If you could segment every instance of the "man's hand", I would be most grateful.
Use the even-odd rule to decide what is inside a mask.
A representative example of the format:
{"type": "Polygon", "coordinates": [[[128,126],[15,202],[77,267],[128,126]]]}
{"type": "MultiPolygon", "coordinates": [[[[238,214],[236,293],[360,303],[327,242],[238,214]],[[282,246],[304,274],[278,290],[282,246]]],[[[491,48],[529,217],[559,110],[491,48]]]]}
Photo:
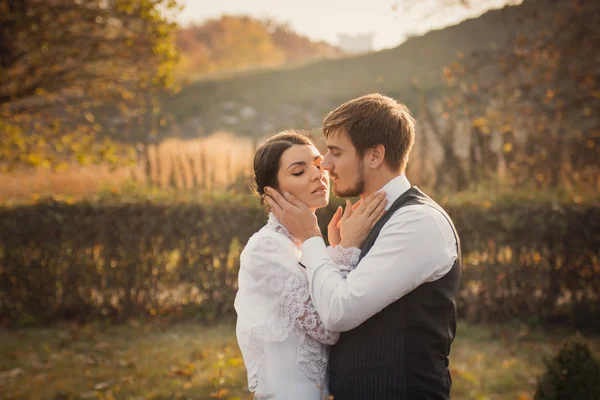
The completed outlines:
{"type": "Polygon", "coordinates": [[[308,239],[315,236],[323,237],[317,223],[317,218],[308,207],[291,194],[286,192],[283,196],[274,189],[268,187],[264,189],[266,194],[265,198],[275,216],[289,231],[295,238],[303,242],[308,239]]]}

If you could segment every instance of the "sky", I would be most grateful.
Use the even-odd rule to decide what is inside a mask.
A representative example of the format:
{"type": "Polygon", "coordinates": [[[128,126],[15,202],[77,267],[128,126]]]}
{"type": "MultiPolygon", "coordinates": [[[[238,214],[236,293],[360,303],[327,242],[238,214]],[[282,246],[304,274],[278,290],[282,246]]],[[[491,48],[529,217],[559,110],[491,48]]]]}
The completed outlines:
{"type": "Polygon", "coordinates": [[[235,15],[248,15],[260,18],[270,18],[282,23],[287,23],[297,32],[317,41],[322,40],[334,45],[338,44],[338,34],[350,34],[373,33],[375,50],[394,47],[404,41],[407,35],[420,35],[430,30],[456,24],[465,19],[479,16],[489,8],[500,8],[508,3],[515,4],[522,0],[471,0],[472,5],[468,8],[461,6],[439,6],[445,2],[450,3],[457,0],[209,0],[179,0],[185,7],[179,16],[179,22],[184,26],[190,23],[200,23],[207,19],[219,17],[224,14],[235,15]]]}

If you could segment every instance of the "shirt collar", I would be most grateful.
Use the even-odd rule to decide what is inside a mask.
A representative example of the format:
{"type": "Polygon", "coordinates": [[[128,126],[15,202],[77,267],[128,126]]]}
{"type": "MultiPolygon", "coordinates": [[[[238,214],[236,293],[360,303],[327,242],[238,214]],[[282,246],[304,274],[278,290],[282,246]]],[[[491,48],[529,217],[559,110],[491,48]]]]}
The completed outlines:
{"type": "Polygon", "coordinates": [[[386,212],[396,200],[403,194],[410,189],[411,185],[405,175],[399,175],[391,180],[379,190],[383,190],[386,194],[386,197],[388,201],[385,207],[386,212]]]}

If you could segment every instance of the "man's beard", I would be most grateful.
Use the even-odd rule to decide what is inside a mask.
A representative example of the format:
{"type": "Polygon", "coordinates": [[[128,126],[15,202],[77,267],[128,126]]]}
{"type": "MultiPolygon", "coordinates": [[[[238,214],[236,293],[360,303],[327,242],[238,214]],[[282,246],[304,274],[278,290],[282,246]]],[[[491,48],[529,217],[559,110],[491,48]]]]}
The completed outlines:
{"type": "Polygon", "coordinates": [[[364,192],[365,183],[364,176],[364,163],[361,159],[358,169],[357,173],[358,177],[353,186],[347,189],[343,190],[339,190],[334,180],[333,190],[333,194],[338,197],[357,197],[364,192]]]}

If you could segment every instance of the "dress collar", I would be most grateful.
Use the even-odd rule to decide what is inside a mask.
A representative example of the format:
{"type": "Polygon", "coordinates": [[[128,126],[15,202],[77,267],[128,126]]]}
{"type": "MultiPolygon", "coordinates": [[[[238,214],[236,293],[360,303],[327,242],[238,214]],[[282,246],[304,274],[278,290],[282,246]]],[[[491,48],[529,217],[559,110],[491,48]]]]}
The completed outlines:
{"type": "Polygon", "coordinates": [[[269,212],[269,218],[266,226],[270,229],[282,235],[287,238],[291,241],[297,246],[301,246],[302,242],[295,238],[289,231],[286,227],[281,224],[272,212],[269,212]]]}

